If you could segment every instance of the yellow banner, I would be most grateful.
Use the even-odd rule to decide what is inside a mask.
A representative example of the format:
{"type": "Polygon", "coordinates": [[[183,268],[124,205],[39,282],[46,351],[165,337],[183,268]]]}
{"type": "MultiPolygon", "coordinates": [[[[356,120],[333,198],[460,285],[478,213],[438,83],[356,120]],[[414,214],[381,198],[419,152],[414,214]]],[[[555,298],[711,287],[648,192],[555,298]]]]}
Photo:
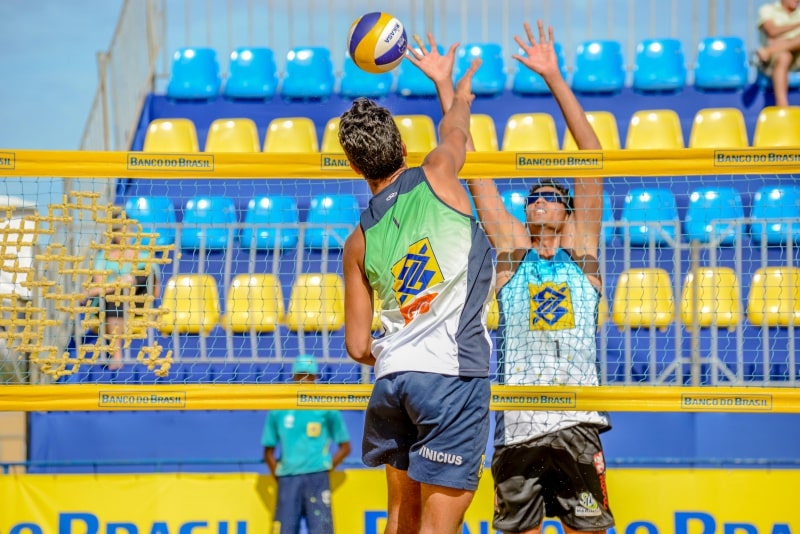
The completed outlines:
{"type": "MultiPolygon", "coordinates": [[[[0,475],[0,534],[260,534],[270,532],[276,493],[273,477],[248,474],[74,475],[0,475]]],[[[607,477],[610,503],[618,525],[609,534],[800,534],[800,517],[796,509],[796,489],[800,484],[800,470],[790,470],[610,469],[607,477]]],[[[384,531],[386,515],[386,489],[383,470],[365,470],[334,471],[331,478],[335,532],[351,534],[378,534],[384,531]]],[[[493,497],[491,476],[487,469],[465,518],[463,534],[490,534],[493,497]]],[[[556,521],[547,519],[544,532],[552,534],[564,532],[556,521]]]]}
{"type": "MultiPolygon", "coordinates": [[[[361,410],[366,409],[373,385],[285,384],[198,384],[151,386],[96,384],[65,385],[5,385],[0,388],[0,411],[102,411],[125,410],[254,410],[330,408],[345,410],[361,410]]],[[[561,386],[510,386],[492,385],[491,410],[521,409],[665,412],[800,413],[800,390],[793,388],[742,387],[594,386],[575,387],[561,386]]]]}
{"type": "MultiPolygon", "coordinates": [[[[343,154],[316,153],[312,154],[171,153],[163,154],[134,152],[0,150],[0,176],[116,178],[122,177],[190,179],[200,177],[227,178],[284,178],[291,177],[340,179],[348,177],[356,178],[343,154]]],[[[781,174],[800,172],[800,149],[796,148],[756,149],[619,150],[575,152],[490,152],[470,153],[461,174],[463,178],[504,177],[641,176],[711,175],[752,173],[781,174]]],[[[408,158],[409,165],[419,165],[426,154],[412,152],[408,158]]]]}

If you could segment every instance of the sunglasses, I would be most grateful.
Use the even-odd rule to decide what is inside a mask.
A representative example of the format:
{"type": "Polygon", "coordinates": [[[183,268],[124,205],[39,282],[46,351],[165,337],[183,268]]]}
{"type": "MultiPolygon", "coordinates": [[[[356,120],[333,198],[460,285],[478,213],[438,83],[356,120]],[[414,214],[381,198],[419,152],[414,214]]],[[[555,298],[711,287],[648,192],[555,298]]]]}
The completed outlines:
{"type": "Polygon", "coordinates": [[[541,198],[548,202],[553,203],[559,203],[565,206],[568,205],[566,201],[563,196],[559,193],[554,191],[534,191],[528,195],[527,202],[527,206],[535,202],[541,198]]]}

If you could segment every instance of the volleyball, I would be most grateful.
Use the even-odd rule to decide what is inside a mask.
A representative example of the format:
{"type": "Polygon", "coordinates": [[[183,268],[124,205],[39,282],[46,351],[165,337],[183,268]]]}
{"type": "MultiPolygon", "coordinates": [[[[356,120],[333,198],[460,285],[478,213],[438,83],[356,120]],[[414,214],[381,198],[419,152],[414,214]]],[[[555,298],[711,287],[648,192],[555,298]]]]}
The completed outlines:
{"type": "Polygon", "coordinates": [[[355,64],[365,71],[376,74],[390,71],[402,61],[407,47],[407,38],[403,24],[396,17],[384,12],[372,12],[363,15],[354,21],[350,29],[348,37],[348,51],[355,64]]]}

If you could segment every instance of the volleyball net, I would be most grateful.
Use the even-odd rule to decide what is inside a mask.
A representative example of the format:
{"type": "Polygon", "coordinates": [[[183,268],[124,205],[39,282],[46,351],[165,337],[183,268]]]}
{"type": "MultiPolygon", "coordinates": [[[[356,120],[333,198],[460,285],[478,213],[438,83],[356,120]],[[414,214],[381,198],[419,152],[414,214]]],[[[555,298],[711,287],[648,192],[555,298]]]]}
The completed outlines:
{"type": "MultiPolygon", "coordinates": [[[[9,199],[0,228],[0,312],[0,410],[215,409],[269,409],[283,407],[365,408],[374,378],[370,369],[348,359],[344,346],[342,245],[371,197],[364,181],[352,173],[343,154],[161,154],[130,152],[3,151],[0,155],[0,177],[23,184],[22,199],[9,199]],[[318,364],[318,385],[291,384],[292,363],[299,354],[314,354],[318,364]],[[118,263],[129,276],[115,277],[108,263],[97,263],[98,256],[118,263]],[[109,357],[117,345],[123,354],[120,370],[109,357]],[[65,177],[63,191],[53,191],[51,178],[65,177]],[[120,322],[109,321],[112,309],[119,310],[120,322]]],[[[617,151],[530,153],[499,152],[469,154],[462,179],[494,179],[508,210],[523,221],[528,188],[536,178],[549,177],[570,185],[572,177],[606,176],[600,254],[603,288],[596,337],[599,386],[572,387],[569,375],[557,386],[502,385],[496,342],[492,360],[493,409],[523,408],[647,411],[709,411],[799,412],[796,324],[800,319],[800,189],[795,185],[800,149],[776,149],[617,151]]],[[[576,305],[556,286],[532,291],[531,305],[542,330],[563,328],[576,305]]],[[[488,319],[495,342],[504,325],[494,301],[488,319]]],[[[374,333],[380,335],[380,302],[376,302],[374,333]]],[[[422,154],[410,154],[409,165],[420,164],[422,154]]],[[[532,361],[530,373],[548,373],[532,361]]]]}

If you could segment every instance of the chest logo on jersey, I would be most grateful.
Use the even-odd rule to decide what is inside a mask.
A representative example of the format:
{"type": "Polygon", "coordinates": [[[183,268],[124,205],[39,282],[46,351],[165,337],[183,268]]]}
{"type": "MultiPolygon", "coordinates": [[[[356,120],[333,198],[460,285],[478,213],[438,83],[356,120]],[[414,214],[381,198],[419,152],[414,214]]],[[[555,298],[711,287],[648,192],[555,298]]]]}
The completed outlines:
{"type": "Polygon", "coordinates": [[[314,438],[321,436],[321,424],[318,422],[308,422],[306,426],[306,436],[314,438]]]}
{"type": "Polygon", "coordinates": [[[570,290],[568,284],[547,282],[539,285],[533,284],[528,284],[530,300],[529,326],[531,330],[561,330],[575,328],[574,314],[570,290]]]}
{"type": "Polygon", "coordinates": [[[432,286],[439,283],[444,279],[428,238],[424,238],[411,245],[405,256],[393,265],[392,271],[395,281],[393,287],[398,304],[407,324],[417,315],[428,311],[431,303],[438,294],[428,294],[421,298],[417,298],[419,294],[425,291],[432,286]]]}

